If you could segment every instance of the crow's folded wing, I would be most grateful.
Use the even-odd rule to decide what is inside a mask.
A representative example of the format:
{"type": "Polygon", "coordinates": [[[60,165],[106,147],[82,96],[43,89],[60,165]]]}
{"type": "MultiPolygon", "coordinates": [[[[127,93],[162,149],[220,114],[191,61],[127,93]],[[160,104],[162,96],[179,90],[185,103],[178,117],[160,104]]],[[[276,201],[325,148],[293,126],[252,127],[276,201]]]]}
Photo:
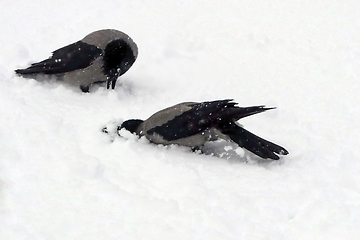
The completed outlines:
{"type": "MultiPolygon", "coordinates": [[[[167,141],[173,141],[179,139],[184,138],[198,134],[213,126],[217,125],[217,116],[220,110],[224,108],[231,100],[222,100],[218,101],[206,102],[198,103],[194,103],[189,110],[185,111],[171,119],[161,125],[157,126],[147,130],[146,134],[152,135],[157,134],[167,141]]],[[[152,115],[155,117],[159,118],[162,116],[158,116],[152,115]]],[[[169,114],[168,112],[163,114],[169,114]]]]}
{"type": "MultiPolygon", "coordinates": [[[[161,125],[146,130],[148,131],[145,133],[151,135],[155,133],[159,135],[164,139],[168,141],[171,141],[195,135],[201,133],[207,129],[215,127],[216,128],[221,128],[223,124],[227,124],[230,122],[235,122],[239,119],[271,109],[273,108],[266,108],[263,106],[241,107],[236,106],[237,103],[233,102],[230,98],[225,100],[220,100],[193,104],[189,110],[185,111],[181,114],[176,115],[174,118],[169,120],[161,125]]],[[[168,117],[154,116],[160,119],[168,117]]],[[[168,114],[168,112],[160,113],[163,114],[168,114]]]]}
{"type": "Polygon", "coordinates": [[[81,41],[68,45],[53,52],[53,54],[50,58],[40,62],[32,64],[29,68],[14,70],[18,74],[35,74],[39,73],[48,74],[59,74],[64,73],[78,69],[82,69],[87,67],[97,58],[102,54],[102,50],[93,45],[88,44],[81,41]]]}

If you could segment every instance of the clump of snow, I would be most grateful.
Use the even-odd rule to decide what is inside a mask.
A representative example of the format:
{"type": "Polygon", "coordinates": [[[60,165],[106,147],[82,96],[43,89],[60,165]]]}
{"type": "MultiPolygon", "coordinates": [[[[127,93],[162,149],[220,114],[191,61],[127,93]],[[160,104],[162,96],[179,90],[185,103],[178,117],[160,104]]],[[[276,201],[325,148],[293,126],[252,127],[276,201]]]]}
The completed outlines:
{"type": "Polygon", "coordinates": [[[108,1],[44,2],[17,0],[2,2],[1,29],[0,82],[0,239],[307,239],[359,239],[360,200],[359,119],[360,34],[359,3],[355,1],[251,1],[203,1],[108,1]],[[265,105],[278,109],[243,119],[240,123],[251,132],[285,147],[291,153],[278,161],[262,160],[226,142],[214,142],[205,147],[205,154],[198,154],[177,146],[156,146],[143,139],[129,139],[105,134],[102,129],[131,118],[145,119],[158,110],[185,101],[201,101],[234,98],[240,106],[265,105]],[[15,76],[14,69],[48,58],[52,51],[81,39],[90,32],[104,28],[114,28],[129,34],[139,47],[139,57],[131,69],[119,79],[115,90],[107,90],[105,86],[95,86],[90,94],[84,94],[78,89],[52,81],[36,81],[15,76]]]}

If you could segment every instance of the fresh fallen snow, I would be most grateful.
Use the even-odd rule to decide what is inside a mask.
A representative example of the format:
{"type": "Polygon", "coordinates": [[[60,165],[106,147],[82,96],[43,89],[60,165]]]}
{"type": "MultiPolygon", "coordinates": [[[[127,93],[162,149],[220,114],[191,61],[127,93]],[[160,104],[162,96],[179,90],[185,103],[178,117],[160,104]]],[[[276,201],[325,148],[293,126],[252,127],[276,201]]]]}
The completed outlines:
{"type": "Polygon", "coordinates": [[[0,101],[0,239],[360,239],[360,207],[359,109],[360,46],[360,3],[354,0],[286,1],[158,1],[83,1],[53,2],[14,0],[2,2],[1,12],[0,101]],[[155,146],[145,140],[131,137],[123,138],[105,134],[100,130],[105,126],[114,129],[117,123],[130,118],[146,118],[160,109],[185,101],[205,101],[232,97],[242,106],[259,105],[276,106],[277,109],[243,119],[239,122],[255,134],[285,147],[291,153],[278,161],[261,160],[233,145],[222,141],[208,144],[203,155],[175,146],[155,146]],[[102,86],[94,87],[90,94],[81,93],[78,89],[52,81],[39,82],[15,76],[13,70],[48,57],[52,51],[83,38],[87,33],[104,28],[113,28],[124,31],[132,37],[139,47],[139,57],[129,72],[119,79],[116,90],[107,90],[102,86]]]}

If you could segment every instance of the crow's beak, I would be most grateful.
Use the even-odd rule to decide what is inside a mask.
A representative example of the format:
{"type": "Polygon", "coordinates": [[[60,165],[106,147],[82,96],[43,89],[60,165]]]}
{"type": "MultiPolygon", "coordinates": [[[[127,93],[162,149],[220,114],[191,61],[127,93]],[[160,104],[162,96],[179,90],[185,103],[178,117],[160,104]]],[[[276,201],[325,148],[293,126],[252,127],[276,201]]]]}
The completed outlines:
{"type": "Polygon", "coordinates": [[[107,89],[108,89],[110,88],[110,84],[112,89],[116,88],[115,87],[118,75],[117,73],[116,76],[112,77],[109,77],[108,81],[107,79],[107,89]]]}
{"type": "Polygon", "coordinates": [[[119,68],[117,68],[116,71],[110,71],[112,72],[110,77],[108,77],[107,84],[107,89],[109,89],[111,84],[111,88],[114,89],[116,84],[116,82],[118,78],[121,74],[119,73],[121,73],[121,69],[119,68]]]}
{"type": "Polygon", "coordinates": [[[114,89],[116,84],[117,78],[115,78],[114,80],[113,78],[111,85],[112,89],[114,89]]]}
{"type": "Polygon", "coordinates": [[[112,81],[110,77],[107,81],[107,89],[109,89],[110,85],[110,84],[112,81]]]}

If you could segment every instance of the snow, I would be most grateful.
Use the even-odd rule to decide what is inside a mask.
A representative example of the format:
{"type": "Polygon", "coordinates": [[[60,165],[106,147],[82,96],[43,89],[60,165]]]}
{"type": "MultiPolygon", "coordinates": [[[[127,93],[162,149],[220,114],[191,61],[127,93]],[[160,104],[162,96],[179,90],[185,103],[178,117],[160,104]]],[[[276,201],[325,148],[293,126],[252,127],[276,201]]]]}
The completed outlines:
{"type": "Polygon", "coordinates": [[[360,128],[359,88],[360,66],[360,2],[355,0],[249,1],[105,1],[45,1],[4,0],[1,7],[0,106],[0,239],[360,239],[360,168],[358,132],[360,128]],[[278,161],[261,160],[233,145],[223,142],[208,144],[205,156],[177,146],[154,146],[144,139],[122,138],[104,134],[101,130],[104,126],[115,128],[117,123],[130,118],[146,118],[158,110],[185,101],[203,101],[233,98],[242,106],[263,105],[277,109],[243,119],[240,123],[255,134],[285,147],[291,153],[278,161]],[[116,90],[108,90],[103,86],[96,87],[88,95],[75,88],[52,81],[36,81],[15,76],[13,70],[48,57],[52,51],[81,39],[90,32],[106,28],[114,28],[129,34],[139,47],[139,56],[132,68],[118,80],[116,90]]]}

